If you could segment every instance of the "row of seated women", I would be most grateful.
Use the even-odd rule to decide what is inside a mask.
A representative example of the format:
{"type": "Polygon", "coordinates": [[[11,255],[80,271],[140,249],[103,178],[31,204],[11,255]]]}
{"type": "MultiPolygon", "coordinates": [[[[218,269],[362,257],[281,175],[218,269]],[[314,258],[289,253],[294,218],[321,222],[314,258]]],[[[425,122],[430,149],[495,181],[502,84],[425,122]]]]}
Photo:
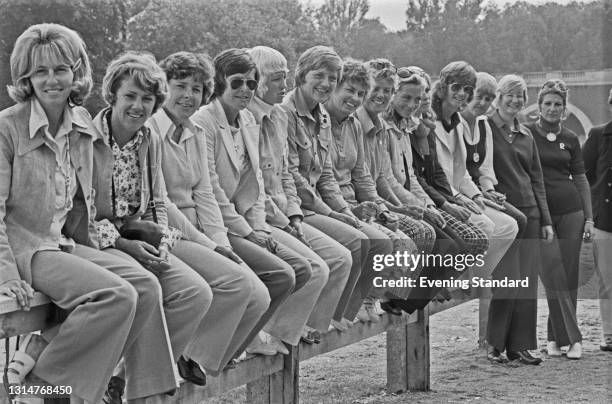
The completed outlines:
{"type": "MultiPolygon", "coordinates": [[[[476,270],[484,277],[533,278],[529,288],[497,288],[489,315],[489,359],[503,363],[507,357],[532,365],[540,362],[528,352],[535,347],[535,280],[539,272],[550,294],[549,350],[569,344],[568,357],[580,357],[580,333],[576,325],[574,274],[547,276],[536,261],[539,245],[522,239],[552,238],[556,215],[549,213],[535,135],[515,120],[525,101],[526,85],[516,76],[503,77],[498,86],[489,75],[479,75],[465,62],[454,62],[441,71],[439,82],[432,88],[428,74],[416,67],[396,69],[388,60],[378,59],[364,63],[341,59],[330,47],[316,46],[302,53],[295,69],[295,89],[287,93],[287,61],[278,51],[265,47],[225,50],[213,58],[187,52],[174,53],[157,64],[149,54],[127,53],[109,63],[101,90],[108,105],[93,118],[80,106],[92,87],[91,66],[79,34],[58,24],[30,26],[18,39],[11,57],[12,84],[8,91],[17,104],[0,113],[1,160],[0,293],[14,298],[26,310],[35,289],[47,295],[67,316],[60,325],[25,339],[9,366],[8,377],[11,386],[30,380],[72,387],[73,399],[91,403],[162,402],[177,389],[177,372],[189,382],[204,386],[207,377],[232,367],[244,353],[270,355],[288,352],[287,345],[318,342],[327,330],[345,331],[356,321],[380,321],[379,308],[395,315],[422,309],[444,289],[437,287],[373,287],[373,259],[399,252],[413,254],[484,254],[484,264],[476,270]],[[489,119],[482,118],[496,96],[498,105],[489,119]]],[[[410,269],[393,264],[382,273],[389,280],[405,276],[444,279],[462,276],[456,267],[438,261],[410,269]]],[[[562,169],[572,169],[572,187],[587,187],[578,157],[562,169]]],[[[592,232],[590,201],[578,197],[578,209],[587,216],[586,234],[592,232]]],[[[536,129],[545,132],[560,125],[543,113],[536,129]]],[[[568,94],[542,89],[542,111],[547,111],[550,95],[568,94]]],[[[565,140],[566,150],[574,150],[577,142],[565,140]]]]}

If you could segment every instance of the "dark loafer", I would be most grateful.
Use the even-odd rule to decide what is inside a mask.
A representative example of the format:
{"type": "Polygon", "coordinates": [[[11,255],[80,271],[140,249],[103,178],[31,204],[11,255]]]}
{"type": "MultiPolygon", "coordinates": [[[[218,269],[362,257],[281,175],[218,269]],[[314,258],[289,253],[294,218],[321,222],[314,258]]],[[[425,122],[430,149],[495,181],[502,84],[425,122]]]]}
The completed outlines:
{"type": "Polygon", "coordinates": [[[607,352],[612,352],[612,339],[606,339],[605,341],[600,344],[600,350],[607,352]]]}
{"type": "Polygon", "coordinates": [[[185,359],[182,355],[177,362],[178,371],[181,377],[187,381],[199,386],[206,386],[206,375],[197,363],[191,359],[185,359]]]}
{"type": "Polygon", "coordinates": [[[495,363],[506,363],[509,361],[508,360],[497,348],[493,347],[489,347],[487,354],[487,359],[492,362],[495,363]]]}
{"type": "Polygon", "coordinates": [[[508,351],[507,354],[508,359],[513,361],[518,359],[522,363],[528,365],[538,365],[542,362],[542,358],[536,358],[531,355],[527,349],[522,351],[508,351]]]}
{"type": "Polygon", "coordinates": [[[381,309],[386,312],[392,315],[401,316],[402,314],[402,310],[394,305],[393,301],[389,300],[391,301],[381,301],[380,304],[381,309]]]}
{"type": "Polygon", "coordinates": [[[125,385],[125,380],[116,376],[111,377],[106,390],[102,399],[103,404],[122,404],[122,397],[124,393],[125,385]]]}

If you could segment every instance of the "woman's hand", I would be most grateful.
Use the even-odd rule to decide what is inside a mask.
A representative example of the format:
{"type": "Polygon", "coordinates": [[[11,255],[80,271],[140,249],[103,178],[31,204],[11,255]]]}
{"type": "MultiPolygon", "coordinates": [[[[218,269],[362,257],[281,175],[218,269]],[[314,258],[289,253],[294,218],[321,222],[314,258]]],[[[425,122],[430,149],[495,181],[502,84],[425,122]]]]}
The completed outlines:
{"type": "Polygon", "coordinates": [[[396,215],[388,211],[384,211],[380,213],[379,218],[382,222],[385,227],[394,232],[398,231],[399,227],[399,217],[396,215]]]}
{"type": "Polygon", "coordinates": [[[484,191],[483,192],[483,196],[487,199],[499,205],[503,205],[506,200],[506,196],[492,189],[484,191]]]}
{"type": "Polygon", "coordinates": [[[233,251],[230,247],[218,245],[215,247],[214,251],[235,262],[238,264],[242,264],[243,262],[241,258],[236,254],[233,251]]]}
{"type": "Polygon", "coordinates": [[[358,219],[352,214],[342,213],[334,211],[330,213],[329,217],[340,221],[358,229],[361,227],[361,226],[358,219]]]}
{"type": "Polygon", "coordinates": [[[446,226],[446,222],[444,218],[440,212],[434,207],[429,207],[424,210],[423,218],[437,226],[442,229],[446,226]]]}
{"type": "Polygon", "coordinates": [[[165,270],[169,268],[170,266],[168,262],[168,246],[162,243],[159,250],[153,246],[141,240],[131,240],[123,238],[119,238],[115,244],[116,248],[126,253],[135,259],[151,272],[158,276],[165,270]]]}
{"type": "Polygon", "coordinates": [[[376,216],[378,209],[376,203],[369,201],[365,201],[367,202],[362,202],[352,209],[352,213],[359,219],[367,223],[372,221],[376,216]]]}
{"type": "Polygon", "coordinates": [[[25,281],[21,280],[10,280],[0,285],[0,294],[8,297],[15,298],[21,310],[29,311],[32,299],[34,295],[34,291],[32,287],[25,281]]]}
{"type": "Polygon", "coordinates": [[[455,204],[447,201],[440,207],[445,211],[453,216],[459,220],[463,221],[467,221],[471,215],[470,210],[464,207],[455,204]]]}
{"type": "Polygon", "coordinates": [[[270,235],[265,232],[259,230],[255,230],[245,237],[248,240],[265,249],[274,254],[276,251],[278,244],[270,235]]]}
{"type": "Polygon", "coordinates": [[[293,216],[289,219],[290,221],[289,227],[294,230],[288,232],[291,234],[310,249],[312,249],[312,247],[306,239],[302,226],[302,218],[298,216],[293,216]]]}
{"type": "Polygon", "coordinates": [[[551,243],[554,238],[554,231],[552,226],[550,225],[546,225],[541,227],[541,231],[542,237],[546,243],[551,243]]]}
{"type": "MultiPolygon", "coordinates": [[[[474,200],[470,199],[463,195],[460,195],[456,198],[458,203],[461,202],[462,206],[468,209],[472,212],[476,214],[482,214],[482,210],[479,204],[474,200]]],[[[478,199],[478,197],[475,198],[478,199]]]]}
{"type": "Polygon", "coordinates": [[[592,241],[593,236],[594,232],[594,222],[591,220],[586,220],[584,225],[583,234],[583,240],[588,241],[592,241]]]}

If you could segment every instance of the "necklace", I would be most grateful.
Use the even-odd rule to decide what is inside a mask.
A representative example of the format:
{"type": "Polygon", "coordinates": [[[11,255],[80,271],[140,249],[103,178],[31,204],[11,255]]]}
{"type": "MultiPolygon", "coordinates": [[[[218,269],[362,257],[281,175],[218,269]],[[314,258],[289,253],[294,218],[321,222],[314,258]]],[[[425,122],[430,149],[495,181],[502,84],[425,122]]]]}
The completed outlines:
{"type": "MultiPolygon", "coordinates": [[[[550,142],[554,142],[556,141],[559,134],[560,134],[562,130],[562,126],[563,125],[559,124],[559,129],[555,132],[548,132],[545,136],[546,139],[550,142]]],[[[536,125],[542,132],[546,132],[542,125],[540,120],[538,119],[537,123],[536,121],[536,125]]]]}

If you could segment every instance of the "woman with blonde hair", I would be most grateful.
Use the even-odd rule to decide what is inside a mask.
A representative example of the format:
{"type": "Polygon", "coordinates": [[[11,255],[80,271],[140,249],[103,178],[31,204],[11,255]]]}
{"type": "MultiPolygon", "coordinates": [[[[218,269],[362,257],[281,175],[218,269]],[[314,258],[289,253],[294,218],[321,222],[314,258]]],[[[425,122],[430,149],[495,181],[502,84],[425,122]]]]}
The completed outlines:
{"type": "MultiPolygon", "coordinates": [[[[29,382],[69,387],[72,401],[100,402],[114,367],[122,356],[156,355],[155,347],[140,344],[141,336],[148,329],[165,334],[164,322],[149,325],[149,319],[158,312],[161,319],[160,292],[156,278],[127,255],[114,256],[98,250],[98,242],[93,224],[94,214],[92,180],[94,171],[93,156],[100,139],[88,113],[81,105],[92,87],[91,69],[84,43],[76,32],[59,24],[40,24],[29,27],[17,40],[10,60],[12,83],[8,88],[10,97],[18,103],[0,112],[0,294],[15,298],[22,309],[29,310],[34,289],[43,293],[68,314],[62,324],[25,339],[7,369],[8,387],[22,382],[29,372],[29,382]]],[[[172,373],[154,388],[147,383],[155,378],[136,366],[128,370],[128,375],[142,380],[129,386],[147,386],[140,392],[149,395],[174,389],[177,385],[172,373]]]]}
{"type": "Polygon", "coordinates": [[[493,298],[489,310],[487,340],[490,345],[488,357],[495,361],[504,361],[502,353],[505,349],[508,360],[518,360],[524,364],[536,365],[542,362],[541,358],[533,357],[529,351],[537,348],[536,328],[537,312],[537,278],[539,265],[540,243],[534,240],[553,240],[553,231],[546,196],[541,166],[536,144],[531,131],[519,123],[517,116],[527,102],[527,85],[521,77],[514,75],[506,75],[499,81],[495,108],[487,116],[492,129],[494,170],[498,181],[495,190],[506,195],[506,200],[521,211],[527,218],[526,224],[519,234],[501,263],[493,274],[494,279],[527,279],[529,287],[505,288],[496,288],[493,292],[493,298]]]}

